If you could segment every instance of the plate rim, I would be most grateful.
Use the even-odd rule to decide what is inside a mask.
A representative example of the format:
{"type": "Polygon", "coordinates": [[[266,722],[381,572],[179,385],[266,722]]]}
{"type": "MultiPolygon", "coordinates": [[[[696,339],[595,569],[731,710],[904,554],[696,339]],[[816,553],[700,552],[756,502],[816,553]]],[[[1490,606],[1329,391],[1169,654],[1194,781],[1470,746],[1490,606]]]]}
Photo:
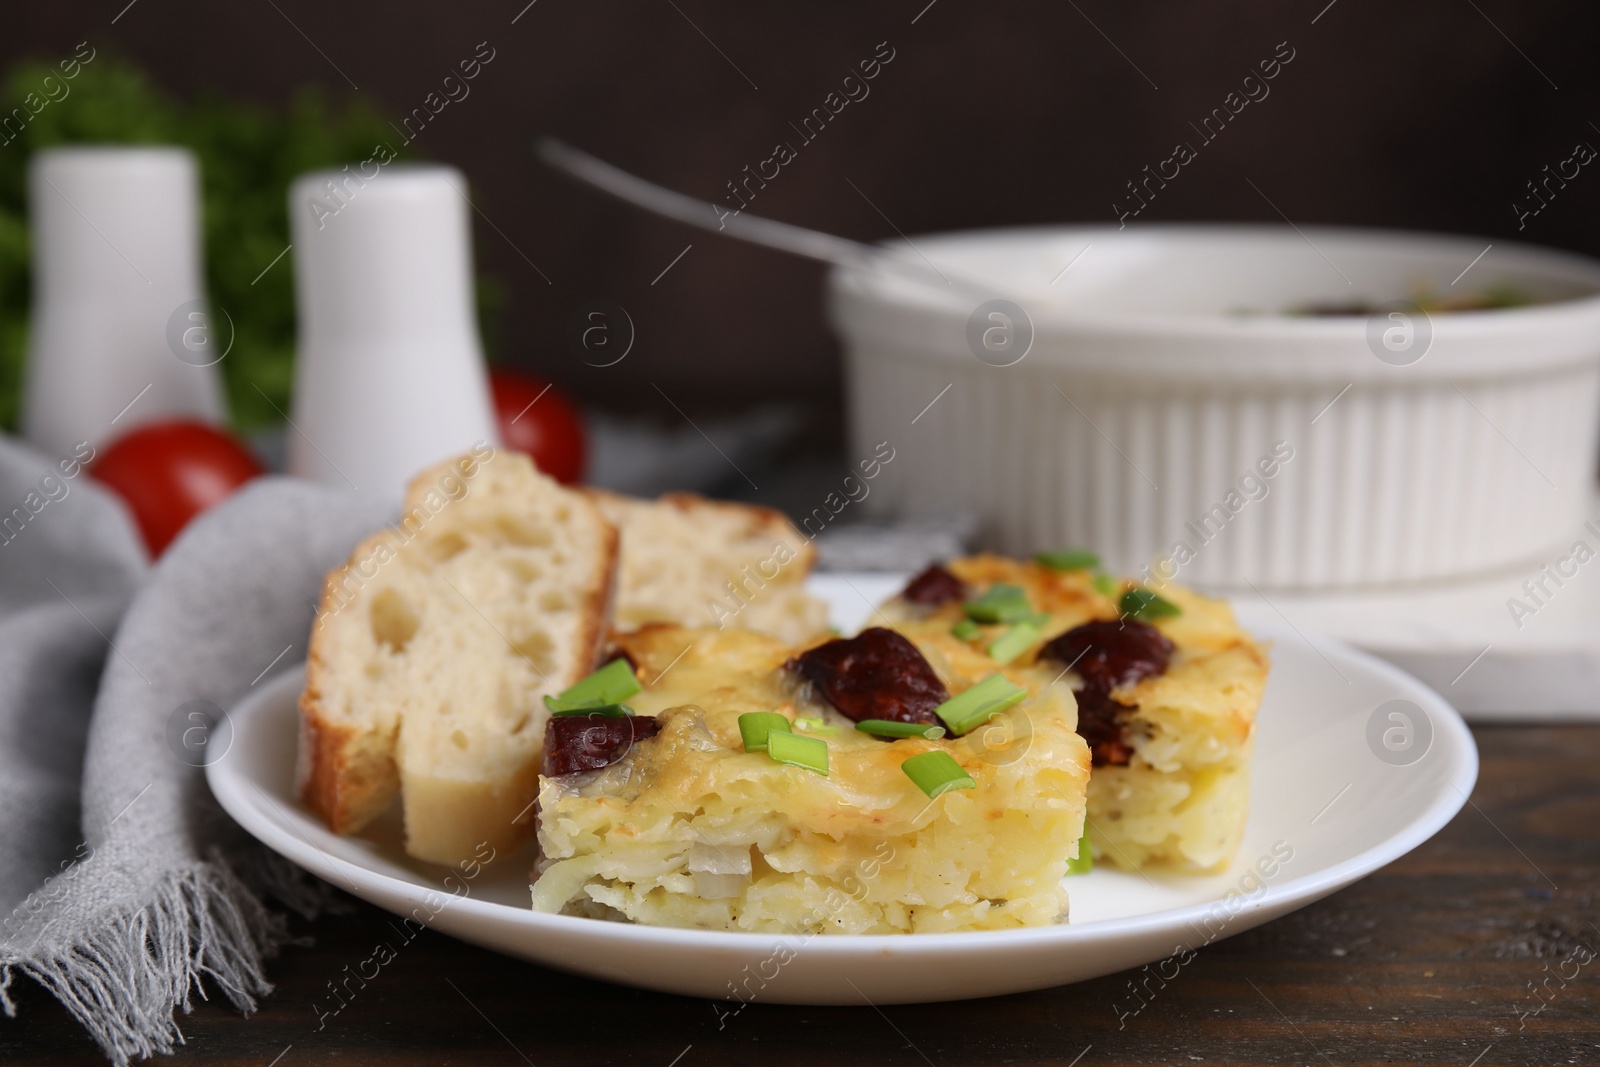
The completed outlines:
{"type": "MultiPolygon", "coordinates": [[[[763,940],[806,938],[809,951],[840,956],[981,951],[1014,947],[1045,948],[1095,944],[1158,934],[1206,918],[1226,896],[1195,904],[1117,918],[1012,929],[915,934],[832,934],[822,937],[776,932],[707,930],[611,922],[576,916],[554,915],[491,901],[451,895],[359,864],[317,847],[293,826],[283,826],[247,795],[252,786],[276,807],[278,801],[236,762],[224,758],[205,765],[206,780],[217,801],[248,834],[293,863],[336,885],[345,880],[346,867],[373,883],[368,892],[402,898],[444,895],[446,903],[433,919],[449,911],[541,931],[577,933],[612,944],[649,944],[654,947],[747,948],[763,940]]],[[[1433,749],[1450,751],[1454,761],[1441,778],[1444,786],[1424,809],[1395,832],[1345,860],[1266,887],[1266,891],[1231,913],[1227,930],[1205,943],[1213,943],[1257,925],[1238,921],[1243,915],[1267,912],[1266,920],[1300,908],[1371,874],[1411,852],[1443,829],[1467,804],[1479,772],[1479,754],[1469,728],[1455,707],[1429,686],[1394,665],[1339,640],[1318,635],[1315,640],[1290,627],[1257,616],[1247,627],[1268,640],[1302,640],[1316,652],[1332,651],[1380,677],[1409,698],[1418,699],[1434,725],[1433,749]]],[[[261,688],[248,692],[228,710],[237,739],[240,723],[303,686],[304,661],[284,669],[261,688]]],[[[307,814],[297,799],[289,798],[297,814],[307,814]]],[[[392,909],[358,892],[375,906],[392,909]]]]}

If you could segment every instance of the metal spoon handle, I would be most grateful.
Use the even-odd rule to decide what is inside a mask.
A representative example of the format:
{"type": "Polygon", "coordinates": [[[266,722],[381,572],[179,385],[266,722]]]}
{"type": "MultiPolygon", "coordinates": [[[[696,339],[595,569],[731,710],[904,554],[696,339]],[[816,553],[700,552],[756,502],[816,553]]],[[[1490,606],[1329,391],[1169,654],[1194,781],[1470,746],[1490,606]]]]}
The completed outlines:
{"type": "Polygon", "coordinates": [[[578,180],[646,210],[700,228],[825,262],[856,268],[868,267],[882,262],[884,253],[872,246],[817,231],[725,208],[666,189],[555,139],[544,136],[535,142],[535,153],[543,162],[578,180]]]}

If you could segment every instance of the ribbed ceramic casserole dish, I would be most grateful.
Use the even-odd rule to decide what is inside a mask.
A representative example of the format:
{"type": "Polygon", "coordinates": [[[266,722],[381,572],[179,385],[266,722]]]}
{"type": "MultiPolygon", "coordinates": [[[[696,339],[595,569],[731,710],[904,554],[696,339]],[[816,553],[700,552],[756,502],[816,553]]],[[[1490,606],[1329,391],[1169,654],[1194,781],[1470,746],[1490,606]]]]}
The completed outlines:
{"type": "Polygon", "coordinates": [[[914,251],[950,277],[838,269],[831,278],[830,314],[845,344],[853,448],[863,456],[887,440],[897,452],[863,505],[883,516],[972,511],[995,547],[1014,554],[1068,546],[1094,546],[1114,571],[1142,571],[1208,586],[1313,589],[1424,581],[1486,572],[1535,560],[1579,529],[1591,496],[1600,410],[1600,263],[1566,253],[1475,239],[1380,231],[1196,225],[1001,230],[913,238],[914,251]],[[1536,302],[1526,307],[1427,314],[1401,302],[1425,292],[1452,298],[1509,287],[1536,302]],[[1327,317],[1287,315],[1292,308],[1358,302],[1384,305],[1372,313],[1327,317]],[[983,309],[986,288],[1022,309],[983,309]]]}

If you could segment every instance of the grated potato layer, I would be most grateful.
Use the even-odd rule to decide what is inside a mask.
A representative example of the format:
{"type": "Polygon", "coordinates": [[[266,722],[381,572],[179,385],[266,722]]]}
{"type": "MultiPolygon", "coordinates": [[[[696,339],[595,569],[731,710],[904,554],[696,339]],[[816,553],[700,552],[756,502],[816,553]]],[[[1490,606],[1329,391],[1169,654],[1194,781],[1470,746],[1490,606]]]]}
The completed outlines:
{"type": "Polygon", "coordinates": [[[760,635],[654,627],[626,647],[648,688],[633,701],[642,713],[660,710],[661,733],[601,772],[541,781],[539,838],[542,852],[532,898],[536,910],[615,917],[656,925],[787,933],[941,932],[1041,925],[1065,919],[1067,901],[1061,878],[1082,834],[1089,752],[1075,732],[1076,708],[1066,689],[1047,690],[990,723],[985,736],[943,741],[873,739],[799,688],[779,667],[791,650],[760,635]],[[752,709],[825,719],[830,765],[827,777],[742,750],[736,717],[752,709]],[[899,768],[904,759],[937,747],[948,751],[978,785],[929,800],[899,768]],[[684,692],[697,692],[697,704],[678,704],[684,692]]]}

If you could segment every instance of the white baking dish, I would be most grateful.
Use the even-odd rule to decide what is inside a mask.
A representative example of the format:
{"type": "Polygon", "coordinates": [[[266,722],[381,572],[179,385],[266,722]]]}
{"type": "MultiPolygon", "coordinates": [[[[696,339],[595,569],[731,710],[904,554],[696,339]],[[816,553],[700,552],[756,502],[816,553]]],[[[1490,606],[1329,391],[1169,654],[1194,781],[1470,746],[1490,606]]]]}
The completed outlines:
{"type": "Polygon", "coordinates": [[[886,440],[896,451],[863,506],[883,516],[964,511],[979,515],[989,545],[1015,554],[1069,546],[1096,547],[1110,567],[1214,587],[1327,588],[1460,577],[1537,560],[1581,525],[1591,492],[1600,412],[1600,262],[1545,249],[1453,237],[1343,229],[1193,225],[1000,230],[914,238],[915,252],[950,276],[950,285],[905,273],[834,270],[830,298],[831,318],[844,340],[853,449],[865,457],[886,440]],[[1504,310],[1326,318],[1289,316],[1282,311],[1314,303],[1382,302],[1427,291],[1454,296],[1508,283],[1541,304],[1504,310]],[[1025,310],[1034,334],[1025,356],[975,355],[967,322],[984,295],[961,284],[975,277],[1025,310]]]}

